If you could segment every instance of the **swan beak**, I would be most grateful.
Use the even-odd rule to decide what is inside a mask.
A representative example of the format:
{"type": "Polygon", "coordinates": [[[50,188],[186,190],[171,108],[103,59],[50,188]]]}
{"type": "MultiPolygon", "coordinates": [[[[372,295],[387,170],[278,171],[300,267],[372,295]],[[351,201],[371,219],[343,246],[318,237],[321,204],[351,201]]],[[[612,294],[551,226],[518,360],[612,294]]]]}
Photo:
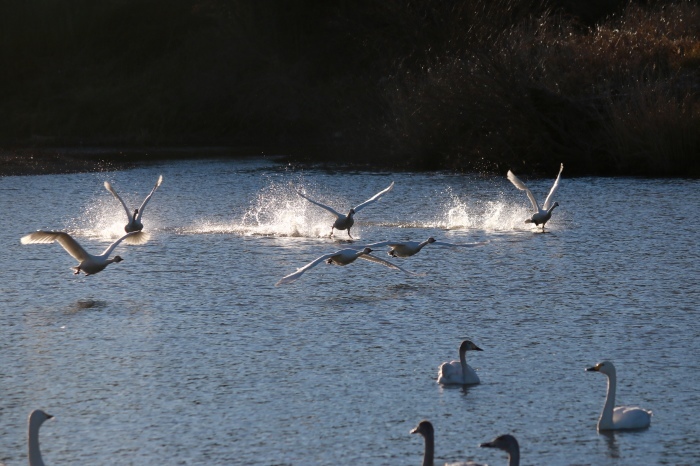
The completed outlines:
{"type": "Polygon", "coordinates": [[[586,371],[597,371],[599,370],[597,366],[593,366],[595,367],[589,367],[584,370],[586,371]]]}
{"type": "Polygon", "coordinates": [[[483,348],[482,350],[479,346],[478,348],[475,344],[474,350],[479,351],[483,351],[483,348]]]}
{"type": "Polygon", "coordinates": [[[483,447],[490,448],[494,447],[493,442],[485,442],[487,443],[482,443],[478,446],[480,447],[483,447]]]}
{"type": "Polygon", "coordinates": [[[48,420],[49,419],[50,419],[54,417],[54,416],[47,413],[45,413],[48,420]]]}
{"type": "Polygon", "coordinates": [[[418,428],[418,427],[415,428],[410,431],[410,434],[415,434],[419,433],[418,428]]]}

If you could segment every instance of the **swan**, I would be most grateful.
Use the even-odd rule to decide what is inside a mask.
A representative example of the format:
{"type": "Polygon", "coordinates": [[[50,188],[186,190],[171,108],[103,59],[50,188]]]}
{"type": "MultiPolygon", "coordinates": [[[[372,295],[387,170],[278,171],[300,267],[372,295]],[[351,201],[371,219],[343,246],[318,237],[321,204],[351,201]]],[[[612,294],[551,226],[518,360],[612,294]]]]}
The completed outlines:
{"type": "Polygon", "coordinates": [[[455,244],[438,241],[436,241],[433,236],[422,242],[410,241],[403,242],[389,241],[375,243],[364,246],[374,249],[389,246],[388,256],[404,258],[412,256],[420,252],[422,248],[429,244],[433,244],[438,246],[457,247],[472,247],[485,245],[488,242],[480,242],[461,244],[455,244]]]}
{"type": "MultiPolygon", "coordinates": [[[[434,466],[434,428],[431,422],[423,420],[414,429],[409,432],[412,434],[420,434],[424,439],[424,455],[422,465],[425,466],[434,466]]],[[[445,463],[445,466],[488,466],[481,463],[476,463],[471,461],[469,462],[449,463],[445,463]]]]}
{"type": "Polygon", "coordinates": [[[25,244],[44,243],[42,244],[52,243],[56,241],[74,258],[79,261],[79,265],[72,267],[75,271],[76,276],[81,271],[87,275],[95,274],[105,269],[107,265],[115,262],[117,263],[123,260],[120,256],[116,256],[112,259],[107,258],[117,246],[125,239],[133,235],[137,235],[139,232],[132,232],[125,235],[115,241],[99,255],[93,255],[85,251],[73,237],[67,233],[59,231],[36,231],[21,238],[21,243],[25,244]]]}
{"type": "Polygon", "coordinates": [[[41,455],[39,444],[39,429],[43,422],[54,417],[39,409],[36,409],[31,412],[28,419],[28,444],[29,466],[45,466],[41,455]]]}
{"type": "Polygon", "coordinates": [[[350,230],[354,223],[354,214],[363,208],[378,200],[385,194],[392,190],[394,185],[393,181],[389,186],[362,203],[350,209],[347,216],[340,213],[328,206],[311,199],[297,189],[297,194],[308,201],[328,211],[336,217],[335,223],[333,223],[330,236],[333,236],[334,229],[343,230],[347,230],[349,236],[352,240],[350,230]]]}
{"type": "Polygon", "coordinates": [[[592,367],[586,368],[586,371],[592,371],[604,373],[608,378],[608,383],[606,400],[596,428],[600,431],[611,430],[617,430],[640,429],[648,427],[651,421],[652,411],[647,410],[637,407],[622,406],[614,407],[615,403],[616,387],[616,371],[612,362],[608,361],[603,361],[592,367]]]}
{"type": "Polygon", "coordinates": [[[124,228],[127,233],[140,231],[143,229],[143,225],[141,221],[144,209],[152,196],[157,189],[162,183],[163,179],[163,175],[160,175],[155,185],[149,194],[144,200],[139,208],[135,209],[133,215],[130,212],[125,202],[113,188],[108,181],[103,182],[105,187],[116,199],[120,201],[125,210],[126,214],[128,218],[128,222],[124,228]]]}
{"type": "Polygon", "coordinates": [[[461,344],[459,350],[460,361],[445,362],[439,367],[437,383],[442,384],[455,384],[468,385],[479,384],[480,380],[473,368],[466,363],[466,352],[470,350],[484,351],[469,340],[464,340],[461,344]]]}
{"type": "Polygon", "coordinates": [[[560,178],[563,168],[563,163],[562,163],[557,177],[541,209],[540,208],[534,196],[524,183],[519,179],[509,170],[507,174],[508,179],[513,183],[516,188],[525,191],[534,208],[535,212],[530,219],[525,220],[525,223],[535,223],[536,227],[542,224],[542,230],[544,231],[545,224],[551,217],[553,209],[559,206],[558,202],[552,203],[553,197],[559,186],[560,178]]]}
{"type": "Polygon", "coordinates": [[[519,445],[516,439],[512,435],[506,434],[500,436],[489,442],[480,444],[480,447],[491,448],[498,448],[508,453],[509,459],[508,466],[519,466],[520,462],[520,458],[519,445]]]}
{"type": "Polygon", "coordinates": [[[290,274],[277,281],[276,286],[293,282],[299,278],[303,273],[324,261],[330,264],[344,266],[352,263],[359,258],[384,265],[390,268],[398,270],[410,275],[415,275],[415,274],[385,260],[371,255],[372,249],[366,247],[361,251],[348,248],[321,256],[290,274]]]}

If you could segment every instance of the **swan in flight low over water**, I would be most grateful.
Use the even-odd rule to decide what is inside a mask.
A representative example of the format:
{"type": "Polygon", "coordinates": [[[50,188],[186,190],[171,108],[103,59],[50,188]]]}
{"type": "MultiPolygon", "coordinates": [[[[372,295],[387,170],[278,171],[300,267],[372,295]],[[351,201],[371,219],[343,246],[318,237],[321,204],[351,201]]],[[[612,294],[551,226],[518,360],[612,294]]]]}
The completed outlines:
{"type": "Polygon", "coordinates": [[[652,412],[638,407],[621,406],[615,407],[616,385],[616,371],[612,362],[608,361],[603,361],[592,367],[586,368],[586,371],[593,371],[605,374],[608,378],[608,383],[606,400],[596,428],[600,431],[613,430],[619,430],[640,429],[648,427],[651,421],[652,412]]]}
{"type": "Polygon", "coordinates": [[[302,191],[297,190],[297,194],[308,201],[328,211],[334,215],[336,219],[332,227],[330,236],[333,236],[334,229],[343,230],[347,230],[349,238],[352,238],[350,230],[354,223],[354,214],[363,208],[380,199],[385,194],[392,190],[394,185],[393,181],[388,187],[362,203],[350,209],[347,216],[340,213],[328,206],[311,199],[301,192],[302,191]]]}
{"type": "Polygon", "coordinates": [[[47,244],[56,241],[75,259],[79,261],[79,265],[72,267],[76,275],[82,271],[86,275],[96,274],[106,268],[106,266],[114,262],[120,262],[124,259],[117,255],[112,259],[107,258],[112,252],[122,241],[131,236],[139,233],[137,232],[132,232],[125,235],[115,241],[99,255],[93,255],[85,251],[75,239],[67,233],[58,231],[37,231],[21,238],[21,244],[27,244],[42,243],[47,244]]]}
{"type": "Polygon", "coordinates": [[[559,206],[558,202],[552,203],[555,193],[559,187],[560,177],[563,170],[563,163],[562,163],[557,177],[541,209],[540,208],[534,196],[527,186],[509,170],[507,174],[508,179],[520,190],[525,191],[535,211],[535,212],[530,219],[525,220],[526,223],[535,223],[536,227],[542,224],[542,229],[544,232],[545,224],[550,218],[555,207],[559,206]]]}
{"type": "Polygon", "coordinates": [[[508,466],[519,466],[520,462],[520,456],[519,445],[515,437],[509,434],[499,436],[490,442],[480,444],[480,447],[491,448],[496,448],[504,451],[508,454],[509,458],[508,466]]]}
{"type": "Polygon", "coordinates": [[[412,256],[418,253],[424,247],[429,244],[433,244],[437,246],[456,247],[473,247],[486,245],[488,242],[480,242],[460,244],[455,244],[437,241],[432,237],[429,237],[428,239],[422,242],[410,241],[403,242],[387,241],[370,244],[363,246],[373,249],[384,247],[389,247],[388,255],[395,257],[399,257],[403,258],[412,256]]]}
{"type": "Polygon", "coordinates": [[[369,255],[373,251],[369,248],[364,248],[361,252],[350,248],[321,256],[304,266],[300,268],[295,272],[284,277],[277,282],[276,286],[293,282],[299,278],[303,273],[324,261],[329,264],[344,266],[352,263],[358,258],[384,265],[390,268],[401,271],[410,275],[416,275],[412,272],[410,272],[385,260],[369,255]]]}
{"type": "Polygon", "coordinates": [[[44,463],[41,454],[39,443],[39,430],[44,421],[52,418],[53,416],[48,414],[41,410],[38,409],[31,412],[28,419],[28,446],[29,466],[44,466],[44,463]]]}
{"type": "MultiPolygon", "coordinates": [[[[422,465],[425,466],[434,466],[434,428],[431,422],[423,419],[414,429],[409,432],[412,434],[420,434],[424,439],[424,453],[422,465]]],[[[445,466],[488,466],[484,464],[467,461],[469,462],[445,463],[445,466]]]]}
{"type": "Polygon", "coordinates": [[[439,367],[437,383],[446,385],[451,384],[470,385],[475,384],[479,384],[480,380],[474,369],[467,364],[466,359],[466,352],[470,350],[479,351],[484,351],[469,340],[465,340],[460,344],[459,353],[460,361],[445,362],[439,367]]]}
{"type": "MultiPolygon", "coordinates": [[[[155,185],[149,194],[144,200],[139,208],[134,209],[133,216],[130,212],[129,209],[124,201],[114,189],[108,181],[104,181],[104,185],[107,190],[112,193],[115,198],[120,201],[125,210],[126,214],[128,218],[128,222],[124,228],[127,233],[140,231],[143,229],[143,225],[141,221],[145,207],[158,187],[162,184],[163,176],[160,175],[155,185]]],[[[134,243],[137,238],[144,238],[142,237],[133,237],[129,242],[134,243]]]]}

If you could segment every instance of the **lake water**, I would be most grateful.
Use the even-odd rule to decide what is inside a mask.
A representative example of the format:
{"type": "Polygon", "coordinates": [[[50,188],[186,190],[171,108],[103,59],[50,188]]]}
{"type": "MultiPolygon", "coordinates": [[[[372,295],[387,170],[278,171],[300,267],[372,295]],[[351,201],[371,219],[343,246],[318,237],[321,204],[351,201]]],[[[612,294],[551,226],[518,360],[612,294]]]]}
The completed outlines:
{"type": "MultiPolygon", "coordinates": [[[[700,312],[699,181],[587,178],[563,179],[556,199],[560,203],[544,234],[522,220],[529,216],[528,199],[505,178],[448,174],[353,172],[298,170],[267,160],[167,162],[126,171],[0,178],[0,203],[6,224],[0,232],[0,464],[26,464],[26,418],[37,407],[56,416],[41,427],[41,450],[47,464],[143,465],[216,464],[302,465],[315,464],[413,465],[422,462],[423,439],[408,432],[422,419],[432,420],[436,431],[436,462],[473,459],[495,465],[507,463],[503,452],[477,447],[499,434],[512,433],[520,441],[522,464],[583,465],[700,464],[700,312]],[[424,276],[409,276],[363,260],[342,268],[321,264],[290,285],[274,287],[279,279],[319,256],[345,247],[346,231],[328,239],[332,216],[295,195],[294,186],[344,212],[393,182],[394,190],[356,215],[356,245],[386,240],[423,240],[431,236],[453,243],[490,241],[478,249],[428,246],[416,256],[402,260],[375,253],[424,276]],[[145,210],[144,224],[152,239],[142,246],[120,245],[116,252],[125,259],[94,276],[74,276],[69,268],[77,263],[56,244],[20,245],[20,237],[37,229],[70,230],[90,251],[99,252],[122,233],[125,212],[102,185],[108,179],[129,204],[139,204],[161,173],[165,180],[145,210]],[[618,404],[638,405],[655,411],[650,429],[599,435],[595,428],[605,397],[606,377],[583,369],[607,358],[615,363],[618,375],[618,404]],[[483,384],[466,388],[443,388],[435,383],[438,364],[457,358],[458,345],[468,337],[485,351],[467,353],[483,384]]],[[[525,180],[538,198],[544,198],[554,179],[525,180]]]]}

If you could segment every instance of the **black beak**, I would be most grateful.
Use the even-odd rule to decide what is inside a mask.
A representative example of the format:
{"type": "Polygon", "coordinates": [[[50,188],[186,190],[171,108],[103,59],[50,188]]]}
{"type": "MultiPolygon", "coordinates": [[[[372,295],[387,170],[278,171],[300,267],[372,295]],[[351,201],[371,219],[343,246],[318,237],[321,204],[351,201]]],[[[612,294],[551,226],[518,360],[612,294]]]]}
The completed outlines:
{"type": "Polygon", "coordinates": [[[584,370],[586,371],[597,371],[599,370],[595,367],[589,367],[584,370]]]}

